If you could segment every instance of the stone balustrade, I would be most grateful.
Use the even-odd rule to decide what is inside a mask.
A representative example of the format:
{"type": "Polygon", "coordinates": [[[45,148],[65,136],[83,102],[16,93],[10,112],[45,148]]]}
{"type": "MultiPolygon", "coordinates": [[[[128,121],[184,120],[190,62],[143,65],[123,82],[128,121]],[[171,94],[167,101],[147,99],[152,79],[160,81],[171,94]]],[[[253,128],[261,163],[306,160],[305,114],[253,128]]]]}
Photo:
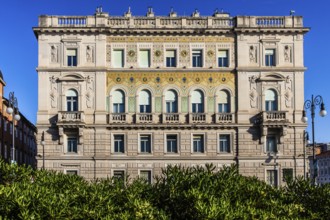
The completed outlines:
{"type": "Polygon", "coordinates": [[[261,112],[259,117],[260,117],[261,122],[286,122],[288,120],[287,111],[263,111],[265,112],[261,112]]]}
{"type": "Polygon", "coordinates": [[[92,16],[50,16],[44,15],[39,17],[39,27],[104,27],[117,29],[118,28],[139,28],[162,29],[164,28],[169,29],[175,29],[180,28],[184,29],[207,28],[235,28],[239,27],[246,28],[248,27],[253,28],[257,27],[258,28],[262,27],[267,28],[269,27],[274,28],[284,28],[303,27],[303,21],[301,16],[245,16],[229,17],[229,15],[219,17],[215,16],[201,17],[190,17],[186,16],[180,17],[168,17],[162,16],[150,17],[132,16],[134,17],[116,16],[110,16],[106,13],[99,13],[92,16]]]}
{"type": "Polygon", "coordinates": [[[58,114],[58,122],[64,123],[67,122],[84,122],[84,113],[80,111],[59,111],[58,114]]]}
{"type": "Polygon", "coordinates": [[[178,113],[165,113],[161,116],[163,116],[162,121],[164,123],[179,123],[181,122],[180,118],[180,114],[178,113]]]}
{"type": "Polygon", "coordinates": [[[112,113],[114,114],[110,114],[109,117],[109,123],[127,123],[127,115],[124,113],[112,113]]]}
{"type": "Polygon", "coordinates": [[[219,113],[215,114],[215,119],[216,123],[234,123],[234,113],[219,113]]]}

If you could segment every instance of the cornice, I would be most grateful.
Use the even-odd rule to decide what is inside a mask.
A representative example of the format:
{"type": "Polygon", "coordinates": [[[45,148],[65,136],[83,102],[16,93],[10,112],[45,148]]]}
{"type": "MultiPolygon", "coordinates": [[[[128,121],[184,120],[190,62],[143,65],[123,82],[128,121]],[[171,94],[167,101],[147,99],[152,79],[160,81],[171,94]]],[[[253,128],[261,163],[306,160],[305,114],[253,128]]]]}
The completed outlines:
{"type": "Polygon", "coordinates": [[[236,70],[238,72],[303,72],[307,70],[307,68],[305,67],[237,67],[236,70]]]}

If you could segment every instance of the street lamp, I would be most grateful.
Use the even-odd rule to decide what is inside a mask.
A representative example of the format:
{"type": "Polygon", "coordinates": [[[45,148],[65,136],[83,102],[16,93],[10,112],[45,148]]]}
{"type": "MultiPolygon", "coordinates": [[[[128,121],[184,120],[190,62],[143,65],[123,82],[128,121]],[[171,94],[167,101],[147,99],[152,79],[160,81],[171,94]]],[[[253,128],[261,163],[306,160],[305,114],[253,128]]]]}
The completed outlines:
{"type": "Polygon", "coordinates": [[[315,150],[316,146],[315,139],[314,125],[315,111],[316,105],[320,105],[320,110],[319,115],[322,117],[324,117],[327,113],[325,109],[325,108],[322,96],[319,95],[315,97],[314,98],[313,94],[311,100],[306,100],[304,104],[304,108],[302,117],[302,121],[305,123],[307,123],[308,119],[306,115],[306,113],[305,109],[309,109],[311,110],[312,126],[312,132],[313,152],[313,173],[312,180],[314,185],[316,185],[317,166],[316,161],[315,150]]]}
{"type": "Polygon", "coordinates": [[[7,106],[6,112],[12,116],[12,153],[11,163],[15,163],[16,162],[15,157],[15,121],[19,121],[20,120],[20,116],[19,114],[17,98],[14,96],[14,92],[10,92],[9,95],[8,104],[8,108],[7,106]]]}
{"type": "Polygon", "coordinates": [[[306,148],[308,145],[310,141],[309,140],[309,135],[307,131],[304,131],[303,148],[304,146],[303,150],[304,164],[304,180],[306,180],[306,148]]]}
{"type": "Polygon", "coordinates": [[[44,130],[42,133],[41,140],[41,144],[43,148],[43,156],[42,154],[43,162],[42,169],[46,168],[45,167],[45,159],[44,155],[45,157],[44,150],[45,143],[44,136],[44,130]]]}

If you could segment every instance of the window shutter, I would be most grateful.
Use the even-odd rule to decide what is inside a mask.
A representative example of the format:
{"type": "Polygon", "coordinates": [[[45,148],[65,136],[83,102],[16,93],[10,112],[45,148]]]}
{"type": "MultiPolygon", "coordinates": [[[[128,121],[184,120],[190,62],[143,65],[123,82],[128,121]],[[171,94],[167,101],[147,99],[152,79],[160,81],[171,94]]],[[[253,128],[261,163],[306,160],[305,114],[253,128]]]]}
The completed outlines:
{"type": "Polygon", "coordinates": [[[67,52],[67,56],[76,56],[77,54],[77,50],[75,49],[68,49],[67,52]]]}
{"type": "Polygon", "coordinates": [[[276,93],[272,90],[270,89],[266,91],[265,94],[265,100],[268,101],[276,101],[276,93]]]}
{"type": "Polygon", "coordinates": [[[150,65],[150,51],[148,50],[140,50],[139,53],[139,66],[142,67],[149,67],[150,65]]]}
{"type": "Polygon", "coordinates": [[[201,91],[200,91],[196,90],[198,91],[193,91],[192,93],[191,100],[192,98],[192,103],[200,104],[203,103],[203,93],[202,95],[201,91]]]}
{"type": "Polygon", "coordinates": [[[114,50],[113,53],[113,67],[117,67],[117,68],[125,66],[124,65],[124,55],[123,50],[114,50]]]}
{"type": "Polygon", "coordinates": [[[69,97],[77,97],[77,95],[76,91],[75,91],[71,89],[67,91],[66,92],[66,96],[69,97]]]}
{"type": "Polygon", "coordinates": [[[175,57],[175,50],[167,50],[166,53],[166,57],[173,58],[175,57]]]}
{"type": "Polygon", "coordinates": [[[124,95],[122,91],[117,90],[115,91],[114,91],[112,95],[113,103],[119,104],[123,104],[124,102],[124,95]]]}
{"type": "Polygon", "coordinates": [[[168,101],[176,101],[176,93],[174,91],[170,90],[166,92],[165,95],[165,100],[168,101]]]}
{"type": "Polygon", "coordinates": [[[222,50],[218,51],[218,57],[225,58],[227,58],[228,57],[227,52],[227,50],[222,50]]]}
{"type": "Polygon", "coordinates": [[[228,101],[229,96],[228,98],[228,93],[225,91],[221,90],[219,93],[219,97],[220,95],[219,99],[219,103],[228,103],[229,99],[228,101]]]}
{"type": "Polygon", "coordinates": [[[142,90],[144,91],[140,91],[139,96],[139,105],[150,105],[150,93],[148,91],[142,90]]]}

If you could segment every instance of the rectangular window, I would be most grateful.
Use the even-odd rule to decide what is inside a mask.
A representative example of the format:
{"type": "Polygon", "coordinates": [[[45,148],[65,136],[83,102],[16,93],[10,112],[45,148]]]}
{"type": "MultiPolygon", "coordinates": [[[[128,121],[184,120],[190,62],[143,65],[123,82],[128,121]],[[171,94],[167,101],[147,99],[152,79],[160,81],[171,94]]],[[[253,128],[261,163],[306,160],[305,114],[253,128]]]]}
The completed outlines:
{"type": "Polygon", "coordinates": [[[120,49],[121,50],[114,50],[113,53],[113,62],[112,64],[114,68],[120,68],[124,67],[124,50],[120,49]]]}
{"type": "Polygon", "coordinates": [[[265,103],[266,107],[266,111],[277,111],[277,102],[273,100],[266,100],[265,103]]]}
{"type": "Polygon", "coordinates": [[[71,175],[78,175],[78,171],[76,170],[66,170],[66,174],[71,175]]]}
{"type": "Polygon", "coordinates": [[[266,180],[269,185],[277,187],[278,183],[278,174],[277,170],[269,170],[265,171],[267,172],[266,180]]]}
{"type": "Polygon", "coordinates": [[[143,153],[151,153],[151,135],[141,135],[140,138],[140,152],[143,153]]]}
{"type": "Polygon", "coordinates": [[[140,105],[140,113],[151,113],[151,106],[149,105],[140,105]]]}
{"type": "Polygon", "coordinates": [[[283,174],[283,181],[286,182],[293,180],[293,169],[291,168],[286,168],[282,170],[283,174]]]}
{"type": "Polygon", "coordinates": [[[71,137],[70,136],[67,140],[67,152],[72,153],[77,153],[77,138],[71,137]]]}
{"type": "Polygon", "coordinates": [[[75,49],[67,49],[67,65],[70,66],[77,66],[77,50],[75,49]]]}
{"type": "Polygon", "coordinates": [[[202,135],[193,135],[193,152],[196,153],[204,153],[204,136],[202,135]]]}
{"type": "Polygon", "coordinates": [[[151,171],[149,170],[141,170],[140,173],[140,178],[145,180],[147,183],[151,184],[151,171]]]}
{"type": "Polygon", "coordinates": [[[121,170],[117,170],[113,171],[113,178],[117,180],[124,181],[125,175],[125,171],[121,170]]]}
{"type": "Polygon", "coordinates": [[[167,50],[166,53],[166,67],[176,67],[176,51],[174,50],[167,50]]]}
{"type": "Polygon", "coordinates": [[[218,106],[218,112],[221,113],[226,113],[230,112],[229,108],[229,104],[227,103],[219,103],[218,106]]]}
{"type": "Polygon", "coordinates": [[[201,67],[203,66],[202,59],[203,61],[202,50],[193,50],[192,53],[192,61],[193,67],[201,67]]]}
{"type": "Polygon", "coordinates": [[[150,67],[150,50],[140,50],[139,53],[139,66],[143,68],[147,68],[150,67]]]}
{"type": "Polygon", "coordinates": [[[265,52],[265,65],[268,66],[274,66],[276,65],[275,54],[275,49],[266,49],[265,52]]]}
{"type": "Polygon", "coordinates": [[[267,136],[266,145],[266,152],[269,153],[276,153],[277,151],[277,140],[275,136],[267,136]]]}
{"type": "Polygon", "coordinates": [[[113,103],[113,113],[124,113],[125,112],[125,108],[124,103],[113,103]]]}
{"type": "Polygon", "coordinates": [[[219,137],[219,148],[220,152],[230,153],[230,135],[226,134],[221,134],[219,137]]]}
{"type": "Polygon", "coordinates": [[[172,135],[168,135],[166,136],[167,152],[170,153],[177,153],[178,151],[178,146],[177,135],[176,135],[170,134],[172,135]]]}
{"type": "Polygon", "coordinates": [[[204,111],[203,107],[203,103],[192,103],[192,112],[195,113],[203,113],[204,111]]]}
{"type": "Polygon", "coordinates": [[[219,50],[218,53],[218,67],[227,67],[229,66],[228,57],[228,50],[219,50]]]}
{"type": "Polygon", "coordinates": [[[69,96],[65,99],[67,99],[67,111],[78,111],[78,97],[76,96],[69,96]]]}
{"type": "Polygon", "coordinates": [[[124,135],[114,135],[114,152],[117,153],[122,153],[126,152],[124,150],[124,135]]]}

